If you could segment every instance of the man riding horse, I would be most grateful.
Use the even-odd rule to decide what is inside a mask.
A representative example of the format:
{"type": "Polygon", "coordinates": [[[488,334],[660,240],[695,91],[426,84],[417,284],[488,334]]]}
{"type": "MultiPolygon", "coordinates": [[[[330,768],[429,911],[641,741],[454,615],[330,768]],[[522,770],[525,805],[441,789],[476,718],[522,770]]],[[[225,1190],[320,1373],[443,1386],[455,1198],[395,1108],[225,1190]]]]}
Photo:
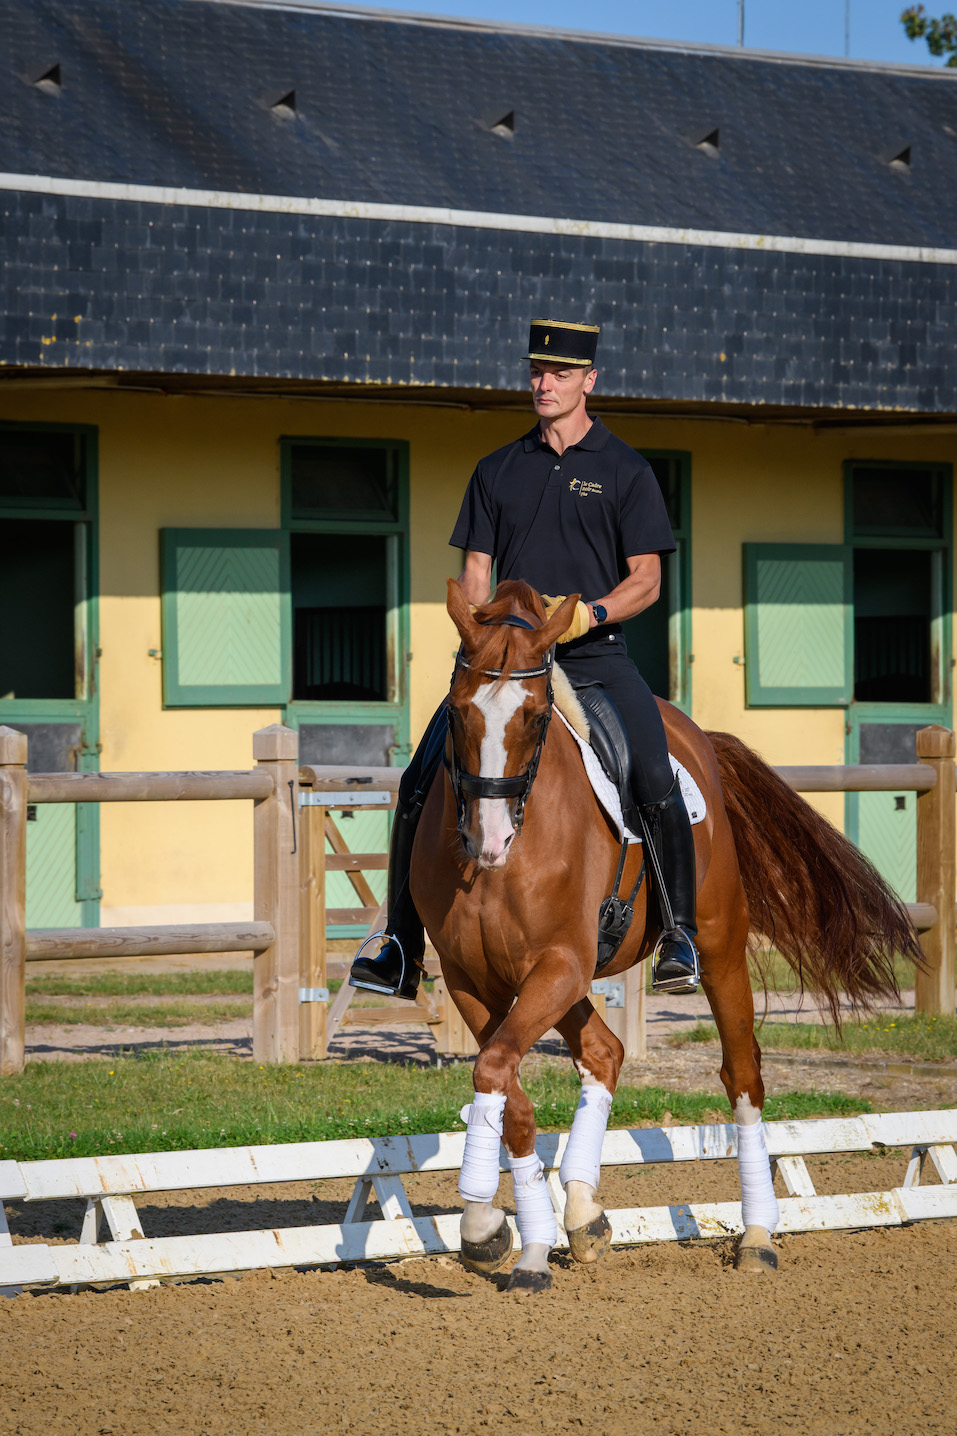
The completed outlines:
{"type": "MultiPolygon", "coordinates": [[[[612,699],[623,720],[630,748],[633,793],[652,843],[660,935],[653,957],[653,986],[660,991],[695,992],[698,984],[695,853],[689,818],[670,762],[661,714],[649,688],[628,654],[620,624],[645,610],[659,597],[662,555],[674,551],[675,544],[660,488],[649,463],[587,412],[586,400],[596,384],[597,325],[537,320],[531,324],[528,353],[530,389],[539,422],[532,431],[480,461],[471,479],[449,544],[467,551],[460,586],[473,606],[488,602],[494,563],[499,581],[522,578],[543,594],[583,593],[596,596],[578,605],[573,625],[561,636],[561,665],[576,690],[600,684],[612,699]]],[[[432,720],[401,782],[390,849],[387,923],[380,951],[367,958],[361,946],[350,971],[350,985],[414,1000],[424,957],[425,934],[408,885],[417,819],[445,748],[448,720],[444,702],[432,720]]]]}

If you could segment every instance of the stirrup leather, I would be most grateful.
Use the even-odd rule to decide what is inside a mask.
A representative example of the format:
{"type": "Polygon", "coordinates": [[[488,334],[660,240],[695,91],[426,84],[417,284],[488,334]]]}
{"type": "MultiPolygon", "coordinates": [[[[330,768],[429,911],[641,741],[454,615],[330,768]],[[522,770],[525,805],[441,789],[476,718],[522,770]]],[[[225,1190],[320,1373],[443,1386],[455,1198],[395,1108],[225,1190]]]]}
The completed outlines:
{"type": "Polygon", "coordinates": [[[700,972],[698,952],[694,939],[682,928],[676,927],[661,933],[652,956],[652,991],[667,992],[671,991],[692,993],[697,992],[700,981],[700,972]],[[658,965],[663,944],[675,932],[680,933],[690,947],[693,958],[693,972],[682,976],[659,981],[657,974],[658,965]]]}
{"type": "Polygon", "coordinates": [[[366,946],[377,939],[383,939],[396,943],[402,958],[401,978],[395,987],[363,981],[353,980],[350,975],[350,985],[360,989],[373,991],[388,995],[396,995],[405,984],[408,968],[408,962],[402,942],[396,934],[391,934],[384,930],[380,930],[368,935],[354,955],[353,964],[357,961],[366,946]]]}

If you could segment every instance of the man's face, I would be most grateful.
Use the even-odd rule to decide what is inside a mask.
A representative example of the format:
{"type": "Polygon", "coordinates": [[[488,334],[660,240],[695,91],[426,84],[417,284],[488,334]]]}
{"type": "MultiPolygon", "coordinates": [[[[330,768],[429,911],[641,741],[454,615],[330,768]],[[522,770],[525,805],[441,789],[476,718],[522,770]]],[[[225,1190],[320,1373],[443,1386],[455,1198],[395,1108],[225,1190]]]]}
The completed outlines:
{"type": "Polygon", "coordinates": [[[584,403],[585,396],[592,391],[598,372],[593,368],[560,364],[534,360],[530,364],[529,375],[534,408],[539,416],[551,421],[570,415],[584,403]]]}

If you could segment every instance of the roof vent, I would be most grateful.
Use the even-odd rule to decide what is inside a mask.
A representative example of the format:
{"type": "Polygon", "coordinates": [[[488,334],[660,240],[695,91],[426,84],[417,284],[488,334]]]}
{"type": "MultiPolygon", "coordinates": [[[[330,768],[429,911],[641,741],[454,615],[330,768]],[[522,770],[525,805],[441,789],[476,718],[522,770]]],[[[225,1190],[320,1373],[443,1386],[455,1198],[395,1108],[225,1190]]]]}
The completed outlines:
{"type": "Polygon", "coordinates": [[[45,65],[28,76],[30,84],[48,94],[60,94],[62,86],[61,64],[58,62],[51,65],[45,65]]]}
{"type": "Polygon", "coordinates": [[[266,98],[268,107],[277,118],[284,119],[294,118],[297,112],[296,97],[296,92],[294,88],[266,98]]]}
{"type": "Polygon", "coordinates": [[[514,138],[516,127],[515,110],[504,111],[498,110],[487,112],[482,118],[482,125],[492,133],[504,139],[510,140],[514,138]]]}
{"type": "Polygon", "coordinates": [[[715,156],[719,153],[720,136],[719,127],[715,127],[702,134],[698,131],[692,139],[693,144],[704,153],[715,156]]]}
{"type": "Polygon", "coordinates": [[[895,148],[885,154],[886,161],[890,167],[900,171],[909,171],[911,167],[911,148],[909,144],[900,148],[895,148]]]}

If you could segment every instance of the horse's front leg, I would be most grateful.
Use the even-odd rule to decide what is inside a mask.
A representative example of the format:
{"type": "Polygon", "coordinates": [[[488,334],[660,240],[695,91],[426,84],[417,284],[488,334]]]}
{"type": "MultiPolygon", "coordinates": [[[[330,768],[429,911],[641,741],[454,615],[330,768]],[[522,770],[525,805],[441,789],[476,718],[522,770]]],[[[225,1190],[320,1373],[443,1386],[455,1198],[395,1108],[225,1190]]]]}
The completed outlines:
{"type": "Polygon", "coordinates": [[[485,1186],[480,1193],[470,1158],[486,1142],[482,1128],[493,1127],[501,1114],[501,1129],[512,1175],[517,1224],[523,1249],[511,1273],[507,1290],[538,1293],[552,1286],[547,1258],[557,1239],[557,1224],[544,1176],[543,1164],[535,1151],[536,1131],[533,1106],[520,1085],[520,1062],[532,1045],[563,1018],[580,996],[587,980],[567,953],[553,953],[540,960],[523,985],[510,1012],[476,1057],[474,1073],[475,1098],[468,1112],[468,1128],[460,1191],[467,1201],[493,1191],[490,1151],[486,1157],[485,1186]]]}
{"type": "Polygon", "coordinates": [[[597,1014],[586,998],[574,1006],[557,1027],[569,1048],[582,1083],[582,1092],[558,1174],[566,1195],[565,1226],[572,1258],[583,1263],[593,1263],[608,1250],[611,1240],[611,1228],[597,1194],[600,1179],[601,1151],[614,1093],[624,1056],[623,1046],[597,1014]]]}
{"type": "MultiPolygon", "coordinates": [[[[508,1094],[477,1092],[473,1102],[462,1110],[462,1118],[467,1124],[465,1149],[458,1186],[464,1203],[460,1229],[462,1259],[467,1266],[484,1274],[492,1274],[504,1265],[511,1253],[513,1244],[511,1229],[501,1208],[495,1206],[500,1176],[500,1149],[503,1133],[504,1112],[508,1094]]],[[[443,969],[449,992],[476,1040],[484,1044],[496,1030],[505,1016],[505,1008],[497,1013],[480,998],[470,978],[451,962],[446,962],[443,969]]]]}

